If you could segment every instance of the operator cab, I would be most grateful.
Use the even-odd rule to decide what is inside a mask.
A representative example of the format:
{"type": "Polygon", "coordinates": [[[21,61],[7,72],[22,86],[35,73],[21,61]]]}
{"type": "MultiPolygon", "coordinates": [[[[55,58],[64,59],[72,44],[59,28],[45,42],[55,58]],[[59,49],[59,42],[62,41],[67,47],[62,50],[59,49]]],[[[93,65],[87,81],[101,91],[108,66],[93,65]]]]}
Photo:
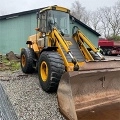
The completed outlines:
{"type": "Polygon", "coordinates": [[[70,31],[70,27],[69,24],[70,26],[69,19],[69,11],[66,10],[68,9],[63,8],[65,9],[59,9],[62,7],[55,6],[54,7],[48,8],[44,10],[40,11],[39,18],[39,24],[38,26],[40,30],[40,32],[48,33],[53,29],[51,28],[55,27],[60,31],[62,35],[69,35],[70,31]]]}

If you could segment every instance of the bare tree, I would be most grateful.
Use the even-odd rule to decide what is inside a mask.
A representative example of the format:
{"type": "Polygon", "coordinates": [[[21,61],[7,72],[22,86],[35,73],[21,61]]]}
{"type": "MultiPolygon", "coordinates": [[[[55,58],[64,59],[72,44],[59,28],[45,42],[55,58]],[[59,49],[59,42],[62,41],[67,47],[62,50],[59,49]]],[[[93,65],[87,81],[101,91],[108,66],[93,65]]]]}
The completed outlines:
{"type": "Polygon", "coordinates": [[[102,32],[102,35],[105,37],[110,36],[111,27],[108,21],[109,21],[111,14],[110,16],[111,12],[111,8],[109,7],[103,7],[105,8],[101,8],[97,11],[99,11],[99,17],[100,21],[99,25],[100,23],[100,28],[102,32]]]}
{"type": "Polygon", "coordinates": [[[72,2],[71,12],[71,16],[72,15],[78,19],[79,20],[86,24],[89,24],[89,11],[88,13],[84,7],[82,7],[82,6],[79,1],[80,0],[76,0],[73,4],[72,2]]]}
{"type": "Polygon", "coordinates": [[[116,36],[120,35],[120,1],[116,2],[115,5],[114,5],[110,7],[106,7],[100,8],[95,11],[91,12],[91,11],[89,12],[83,7],[82,6],[79,1],[80,0],[76,0],[73,4],[72,2],[71,14],[79,20],[81,21],[93,29],[101,34],[102,36],[107,37],[116,36]]]}
{"type": "Polygon", "coordinates": [[[99,22],[100,24],[100,15],[98,10],[96,11],[94,11],[90,13],[89,22],[89,26],[96,31],[99,31],[100,30],[99,26],[100,26],[99,22]]]}
{"type": "Polygon", "coordinates": [[[115,36],[119,35],[120,33],[120,2],[118,2],[113,6],[111,16],[111,20],[109,22],[112,28],[113,34],[115,36]]]}
{"type": "MultiPolygon", "coordinates": [[[[120,33],[120,2],[118,1],[114,6],[110,7],[105,7],[101,8],[97,11],[99,11],[99,16],[98,18],[100,19],[99,24],[100,29],[98,30],[102,29],[100,30],[104,32],[101,33],[106,37],[114,36],[118,36],[120,33]]],[[[95,22],[96,21],[92,22],[95,23],[95,22]]],[[[97,20],[97,17],[96,18],[97,20]]]]}

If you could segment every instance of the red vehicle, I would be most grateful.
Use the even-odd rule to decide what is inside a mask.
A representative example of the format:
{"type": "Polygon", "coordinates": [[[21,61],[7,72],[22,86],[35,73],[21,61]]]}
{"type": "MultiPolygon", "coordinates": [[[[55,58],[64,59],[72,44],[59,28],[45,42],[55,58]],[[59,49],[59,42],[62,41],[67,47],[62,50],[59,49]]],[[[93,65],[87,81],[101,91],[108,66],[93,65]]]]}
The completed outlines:
{"type": "Polygon", "coordinates": [[[120,41],[116,41],[104,39],[99,39],[98,44],[98,45],[102,50],[102,54],[105,55],[116,55],[120,54],[120,41]]]}

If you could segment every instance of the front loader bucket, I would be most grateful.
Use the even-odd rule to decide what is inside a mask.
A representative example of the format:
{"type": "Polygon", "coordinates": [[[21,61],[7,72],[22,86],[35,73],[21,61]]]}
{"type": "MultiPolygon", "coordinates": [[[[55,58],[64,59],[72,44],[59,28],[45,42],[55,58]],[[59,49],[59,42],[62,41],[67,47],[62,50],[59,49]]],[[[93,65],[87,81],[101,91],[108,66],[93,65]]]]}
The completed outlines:
{"type": "Polygon", "coordinates": [[[67,72],[64,74],[63,75],[59,84],[58,91],[57,96],[58,94],[58,102],[60,109],[60,110],[65,117],[70,120],[120,120],[120,68],[115,68],[117,69],[111,69],[93,70],[81,71],[67,72]]]}

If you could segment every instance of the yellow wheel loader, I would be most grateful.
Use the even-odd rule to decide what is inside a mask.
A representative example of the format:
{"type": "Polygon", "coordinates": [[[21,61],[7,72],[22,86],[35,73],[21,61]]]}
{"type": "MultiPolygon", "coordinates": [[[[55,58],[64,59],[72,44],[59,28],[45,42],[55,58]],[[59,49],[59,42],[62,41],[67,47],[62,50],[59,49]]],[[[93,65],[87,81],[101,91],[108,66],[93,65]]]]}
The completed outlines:
{"type": "Polygon", "coordinates": [[[49,93],[57,91],[58,102],[61,113],[69,120],[120,120],[120,114],[119,116],[120,110],[120,61],[114,60],[108,61],[103,58],[105,57],[101,55],[97,49],[91,42],[80,30],[76,25],[72,29],[72,35],[70,35],[70,11],[66,8],[54,5],[56,6],[50,6],[40,10],[37,14],[37,23],[36,34],[29,37],[26,43],[29,46],[26,48],[21,48],[21,68],[24,73],[32,73],[35,69],[38,70],[38,73],[40,84],[43,90],[49,93]]]}

